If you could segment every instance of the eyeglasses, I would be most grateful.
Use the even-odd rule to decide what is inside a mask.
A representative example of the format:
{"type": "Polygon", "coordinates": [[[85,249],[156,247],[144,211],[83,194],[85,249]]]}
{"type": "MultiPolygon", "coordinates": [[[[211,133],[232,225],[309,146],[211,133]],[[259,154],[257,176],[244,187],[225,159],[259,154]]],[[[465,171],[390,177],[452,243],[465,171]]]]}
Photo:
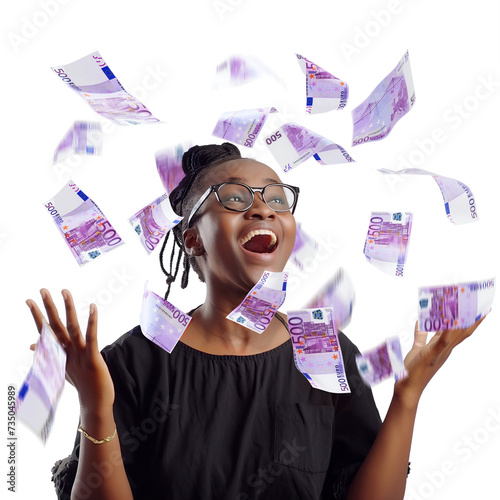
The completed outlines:
{"type": "Polygon", "coordinates": [[[269,184],[262,188],[253,188],[245,184],[237,182],[225,182],[220,184],[210,186],[200,198],[193,208],[189,216],[187,227],[190,227],[191,221],[195,214],[212,192],[215,192],[216,197],[220,204],[228,210],[242,212],[247,211],[253,205],[256,191],[260,193],[265,204],[276,212],[285,212],[289,211],[293,214],[298,200],[299,188],[285,184],[277,183],[269,184]]]}

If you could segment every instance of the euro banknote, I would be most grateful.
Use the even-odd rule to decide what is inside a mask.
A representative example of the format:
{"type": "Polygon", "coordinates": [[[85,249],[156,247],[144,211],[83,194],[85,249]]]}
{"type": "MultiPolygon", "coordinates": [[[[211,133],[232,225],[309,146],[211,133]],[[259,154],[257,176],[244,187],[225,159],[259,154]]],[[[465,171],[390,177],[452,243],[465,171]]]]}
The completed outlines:
{"type": "Polygon", "coordinates": [[[268,326],[281,305],[283,304],[286,296],[286,287],[288,276],[287,272],[278,272],[264,271],[259,281],[249,292],[241,304],[228,314],[227,319],[242,325],[258,333],[262,333],[268,326]]]}
{"type": "Polygon", "coordinates": [[[83,155],[102,155],[102,147],[103,137],[101,123],[95,122],[75,121],[56,148],[54,155],[54,162],[62,161],[69,156],[74,154],[83,155]]]}
{"type": "Polygon", "coordinates": [[[99,208],[71,179],[54,197],[47,202],[44,206],[56,225],[78,263],[82,265],[118,247],[123,243],[120,236],[99,208]]]}
{"type": "Polygon", "coordinates": [[[147,108],[144,104],[127,92],[111,70],[101,55],[97,51],[71,63],[50,68],[63,82],[82,97],[92,109],[102,117],[110,120],[119,125],[133,125],[160,122],[147,108]]]}
{"type": "Polygon", "coordinates": [[[166,193],[147,205],[128,219],[130,223],[139,237],[144,247],[149,254],[153,251],[167,232],[180,222],[184,218],[175,214],[172,208],[167,194],[166,193]]]}
{"type": "Polygon", "coordinates": [[[174,147],[171,147],[160,150],[155,153],[155,159],[158,173],[162,182],[164,189],[169,195],[172,191],[179,183],[183,179],[185,175],[182,169],[182,158],[185,151],[191,147],[187,144],[178,144],[174,147]]]}
{"type": "Polygon", "coordinates": [[[326,138],[300,125],[293,123],[286,123],[265,138],[266,145],[282,169],[286,172],[299,165],[313,156],[320,164],[327,165],[345,163],[354,161],[345,149],[326,138]]]}
{"type": "Polygon", "coordinates": [[[334,110],[343,109],[347,103],[348,97],[348,85],[344,82],[331,74],[308,59],[296,53],[297,59],[306,79],[306,112],[310,114],[320,113],[334,110]]]}
{"type": "Polygon", "coordinates": [[[454,329],[468,328],[489,312],[494,298],[496,285],[494,278],[483,281],[462,283],[443,286],[420,287],[418,291],[419,305],[418,327],[420,331],[438,331],[454,329]]]}
{"type": "Polygon", "coordinates": [[[412,109],[415,102],[415,94],[408,52],[407,51],[394,70],[386,76],[363,102],[352,111],[354,128],[353,133],[353,146],[385,138],[390,132],[398,121],[412,109]]]}
{"type": "Polygon", "coordinates": [[[347,379],[343,359],[332,309],[328,307],[324,308],[287,311],[287,319],[293,347],[295,364],[297,368],[306,378],[313,387],[332,393],[349,393],[350,389],[347,379]]]}
{"type": "Polygon", "coordinates": [[[452,178],[442,176],[422,169],[412,168],[394,171],[387,169],[379,169],[379,171],[385,174],[403,175],[407,174],[432,176],[440,188],[443,197],[445,210],[447,216],[450,221],[455,224],[464,224],[478,220],[478,215],[475,198],[470,188],[461,182],[452,178]]]}
{"type": "Polygon", "coordinates": [[[306,261],[314,258],[318,250],[318,243],[303,230],[301,224],[297,222],[296,229],[296,234],[295,243],[290,257],[293,263],[301,270],[302,270],[306,261]]]}
{"type": "Polygon", "coordinates": [[[171,353],[174,348],[189,324],[192,318],[188,315],[163,298],[148,289],[146,282],[143,298],[140,320],[140,325],[143,335],[157,345],[168,352],[171,353]]]}
{"type": "Polygon", "coordinates": [[[403,277],[408,251],[408,246],[411,233],[413,214],[409,212],[397,212],[393,213],[383,212],[372,212],[371,215],[364,247],[364,255],[370,263],[382,271],[388,274],[403,277]]]}
{"type": "Polygon", "coordinates": [[[406,371],[399,337],[392,337],[387,339],[384,343],[369,351],[356,355],[356,362],[360,376],[368,386],[372,386],[388,378],[394,376],[396,381],[404,379],[407,375],[406,371]]]}
{"type": "Polygon", "coordinates": [[[32,365],[29,372],[18,393],[15,407],[18,417],[27,425],[45,442],[50,432],[53,422],[58,402],[64,386],[66,363],[66,353],[54,334],[47,322],[43,319],[41,332],[36,345],[32,365]]]}
{"type": "Polygon", "coordinates": [[[328,281],[323,287],[305,306],[306,309],[314,309],[328,307],[332,309],[332,314],[334,322],[337,328],[342,330],[350,324],[352,316],[352,312],[355,300],[355,292],[353,284],[348,274],[343,268],[339,268],[331,280],[328,281]]]}
{"type": "Polygon", "coordinates": [[[212,133],[215,136],[237,144],[252,148],[260,133],[269,114],[277,111],[274,107],[243,110],[223,113],[219,118],[215,127],[212,133]]]}

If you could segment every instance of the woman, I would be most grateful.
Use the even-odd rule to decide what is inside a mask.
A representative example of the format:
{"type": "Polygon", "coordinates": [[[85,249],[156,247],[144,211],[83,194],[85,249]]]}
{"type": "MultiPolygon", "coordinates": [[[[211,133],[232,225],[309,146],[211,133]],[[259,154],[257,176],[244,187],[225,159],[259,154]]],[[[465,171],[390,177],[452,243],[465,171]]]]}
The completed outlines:
{"type": "MultiPolygon", "coordinates": [[[[101,499],[246,499],[255,498],[381,500],[403,499],[410,447],[418,401],[425,386],[448,357],[453,348],[473,332],[481,320],[468,329],[438,332],[426,346],[426,333],[415,331],[415,343],[405,361],[409,376],[395,385],[394,397],[383,424],[380,420],[371,392],[359,379],[355,363],[356,347],[340,332],[340,341],[352,394],[332,394],[312,388],[294,366],[292,348],[285,317],[277,313],[262,336],[225,318],[241,302],[265,270],[282,271],[292,251],[295,238],[294,212],[299,189],[281,184],[274,171],[262,163],[242,158],[234,145],[193,147],[182,157],[185,177],[169,197],[175,211],[184,217],[181,227],[177,226],[167,282],[170,288],[184,255],[182,285],[186,286],[191,265],[207,288],[206,301],[191,313],[192,321],[171,355],[145,338],[138,326],[99,353],[97,346],[97,310],[92,304],[85,338],[81,335],[71,294],[63,289],[66,314],[65,327],[47,290],[41,292],[50,325],[67,352],[67,376],[78,391],[81,408],[80,430],[72,455],[54,467],[54,478],[60,498],[101,499]],[[182,246],[173,274],[175,245],[182,246]]],[[[32,300],[27,301],[40,332],[43,314],[32,300]]]]}

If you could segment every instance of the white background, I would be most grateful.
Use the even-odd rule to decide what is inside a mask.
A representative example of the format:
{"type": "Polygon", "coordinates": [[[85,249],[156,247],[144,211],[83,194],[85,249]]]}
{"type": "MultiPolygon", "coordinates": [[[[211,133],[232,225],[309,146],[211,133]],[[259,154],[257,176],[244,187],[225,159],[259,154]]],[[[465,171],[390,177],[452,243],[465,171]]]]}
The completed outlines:
{"type": "MultiPolygon", "coordinates": [[[[389,335],[400,334],[405,352],[411,347],[419,286],[482,279],[499,275],[498,240],[499,203],[498,146],[499,61],[498,2],[415,1],[411,2],[266,1],[244,0],[153,2],[48,0],[45,15],[41,1],[27,0],[4,5],[1,46],[3,112],[0,240],[1,274],[3,398],[10,383],[19,387],[32,361],[28,346],[38,338],[25,299],[39,299],[38,290],[46,286],[63,305],[58,291],[68,287],[74,295],[83,323],[91,300],[99,307],[99,346],[105,346],[138,323],[144,282],[149,279],[151,288],[162,295],[165,287],[156,252],[148,257],[127,220],[131,215],[164,192],[154,164],[154,152],[183,140],[195,143],[223,142],[210,135],[220,112],[274,105],[281,115],[269,117],[264,134],[286,121],[296,121],[344,146],[357,163],[338,166],[319,166],[313,159],[280,178],[302,189],[296,216],[310,235],[322,242],[324,259],[311,261],[302,276],[293,271],[285,309],[302,306],[341,265],[350,275],[357,291],[353,320],[345,332],[362,350],[377,345],[389,335]],[[106,128],[103,157],[74,158],[54,167],[51,160],[56,145],[74,120],[99,120],[98,116],[51,72],[50,67],[71,62],[97,49],[127,90],[138,97],[164,124],[106,128]],[[101,208],[127,244],[80,269],[43,206],[71,177],[101,208]],[[385,140],[352,148],[352,111],[396,65],[409,49],[416,94],[415,108],[399,122],[385,140]],[[388,276],[368,264],[362,252],[370,211],[414,211],[414,221],[404,279],[388,276]],[[431,177],[385,177],[376,168],[401,169],[405,160],[424,169],[458,179],[473,189],[480,219],[457,227],[447,220],[438,186],[431,177]],[[345,110],[310,116],[305,113],[304,77],[295,59],[296,51],[350,84],[350,98],[345,110]],[[215,66],[231,54],[255,54],[276,72],[285,84],[268,79],[227,91],[213,91],[215,66]],[[444,139],[439,145],[431,141],[434,129],[443,129],[444,139]],[[481,81],[495,82],[489,91],[481,81]],[[473,97],[478,89],[483,100],[473,97]]],[[[460,345],[426,390],[419,408],[411,456],[413,470],[409,478],[406,498],[500,498],[498,474],[500,407],[498,366],[499,318],[497,306],[472,338],[460,345]]],[[[20,498],[53,498],[50,470],[52,463],[70,453],[79,415],[75,389],[67,387],[60,401],[52,434],[45,446],[19,422],[17,494],[20,498]]],[[[186,311],[203,301],[203,287],[192,274],[188,290],[173,289],[170,300],[186,311]]],[[[373,390],[381,413],[385,414],[394,385],[387,381],[373,390]]],[[[278,168],[262,143],[242,152],[278,168]]],[[[7,470],[7,447],[3,446],[3,469],[7,470]]],[[[4,472],[1,491],[7,491],[4,472]]]]}

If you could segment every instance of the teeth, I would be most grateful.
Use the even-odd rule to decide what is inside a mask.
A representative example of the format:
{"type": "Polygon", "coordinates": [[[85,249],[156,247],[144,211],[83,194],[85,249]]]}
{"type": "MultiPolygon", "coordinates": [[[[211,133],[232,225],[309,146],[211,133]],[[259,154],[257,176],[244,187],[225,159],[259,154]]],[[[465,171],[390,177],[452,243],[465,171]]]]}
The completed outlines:
{"type": "Polygon", "coordinates": [[[270,247],[276,243],[277,239],[275,233],[269,230],[261,229],[263,230],[254,230],[248,233],[245,237],[240,240],[240,245],[243,245],[256,235],[270,235],[272,239],[271,240],[269,247],[270,247]]]}

